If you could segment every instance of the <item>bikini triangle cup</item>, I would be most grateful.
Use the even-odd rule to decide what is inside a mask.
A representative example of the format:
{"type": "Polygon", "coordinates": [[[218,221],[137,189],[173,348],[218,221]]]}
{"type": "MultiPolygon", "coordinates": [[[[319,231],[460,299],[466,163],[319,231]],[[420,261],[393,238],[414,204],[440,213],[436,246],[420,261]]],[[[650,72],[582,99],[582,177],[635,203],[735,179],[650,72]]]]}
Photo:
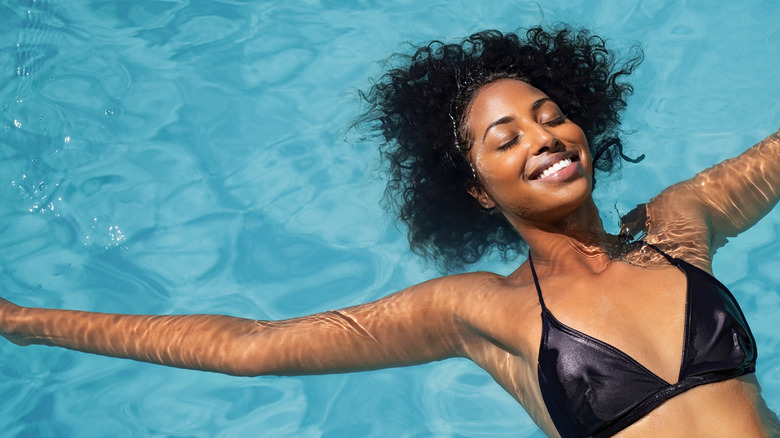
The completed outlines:
{"type": "Polygon", "coordinates": [[[538,361],[538,378],[545,405],[558,431],[563,438],[576,437],[603,437],[610,436],[629,426],[665,401],[687,390],[700,385],[726,380],[754,372],[757,353],[754,338],[741,310],[730,291],[710,274],[680,259],[669,256],[654,245],[646,244],[657,251],[686,275],[687,291],[682,359],[678,382],[668,383],[622,351],[604,342],[563,324],[546,308],[536,272],[529,252],[529,262],[542,310],[542,333],[538,361]]]}

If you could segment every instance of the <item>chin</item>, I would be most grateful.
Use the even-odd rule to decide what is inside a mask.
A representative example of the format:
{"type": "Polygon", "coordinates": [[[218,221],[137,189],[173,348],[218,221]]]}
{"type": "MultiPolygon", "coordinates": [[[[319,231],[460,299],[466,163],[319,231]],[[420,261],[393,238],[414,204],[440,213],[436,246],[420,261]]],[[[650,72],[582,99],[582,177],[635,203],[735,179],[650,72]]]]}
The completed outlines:
{"type": "Polygon", "coordinates": [[[553,223],[570,220],[576,220],[584,213],[597,212],[590,190],[578,196],[573,198],[569,197],[560,200],[559,204],[543,210],[536,211],[536,220],[551,223],[553,223]]]}

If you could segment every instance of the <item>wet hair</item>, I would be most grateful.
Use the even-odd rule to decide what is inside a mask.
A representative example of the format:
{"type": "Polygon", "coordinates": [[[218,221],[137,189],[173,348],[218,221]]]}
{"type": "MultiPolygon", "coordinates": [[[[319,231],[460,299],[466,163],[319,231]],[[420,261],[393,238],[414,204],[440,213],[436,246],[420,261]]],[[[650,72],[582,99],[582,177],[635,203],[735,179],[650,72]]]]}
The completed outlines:
{"type": "Polygon", "coordinates": [[[464,121],[470,104],[480,87],[497,79],[512,78],[524,81],[546,93],[572,121],[584,130],[594,157],[601,154],[594,166],[600,171],[612,171],[623,155],[619,140],[620,113],[633,89],[624,79],[642,60],[641,50],[635,48],[629,60],[619,63],[615,54],[606,48],[604,40],[585,31],[562,26],[549,31],[537,27],[527,30],[524,35],[491,30],[473,34],[455,45],[436,41],[413,49],[413,54],[397,54],[386,60],[390,68],[363,95],[369,106],[359,123],[370,126],[380,139],[382,155],[388,166],[389,179],[385,194],[385,205],[406,224],[411,249],[416,253],[435,262],[445,271],[460,269],[479,260],[494,249],[506,260],[527,249],[525,243],[513,227],[501,216],[487,213],[467,191],[480,186],[466,157],[472,143],[464,121]]]}

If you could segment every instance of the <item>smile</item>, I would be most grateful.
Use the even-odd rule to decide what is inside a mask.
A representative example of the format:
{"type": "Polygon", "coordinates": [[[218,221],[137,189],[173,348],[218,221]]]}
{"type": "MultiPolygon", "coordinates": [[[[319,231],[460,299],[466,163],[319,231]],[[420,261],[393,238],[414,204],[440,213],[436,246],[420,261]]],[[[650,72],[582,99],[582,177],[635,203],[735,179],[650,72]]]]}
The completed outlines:
{"type": "Polygon", "coordinates": [[[544,179],[557,172],[571,165],[573,161],[569,158],[565,158],[553,164],[542,172],[537,179],[544,179]]]}

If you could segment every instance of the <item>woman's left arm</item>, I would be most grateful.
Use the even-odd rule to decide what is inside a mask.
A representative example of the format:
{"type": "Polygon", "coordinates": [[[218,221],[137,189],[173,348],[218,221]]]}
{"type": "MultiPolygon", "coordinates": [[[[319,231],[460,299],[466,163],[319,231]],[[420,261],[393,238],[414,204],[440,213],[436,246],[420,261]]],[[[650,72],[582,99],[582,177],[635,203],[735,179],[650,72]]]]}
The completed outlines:
{"type": "Polygon", "coordinates": [[[780,130],[763,140],[736,157],[718,164],[700,173],[685,183],[694,193],[709,220],[711,235],[715,237],[732,237],[748,229],[769,212],[777,203],[780,196],[780,130]]]}
{"type": "Polygon", "coordinates": [[[720,163],[699,173],[690,179],[674,185],[665,190],[651,202],[655,214],[650,213],[651,221],[655,222],[660,211],[665,212],[663,222],[677,223],[677,227],[681,226],[688,227],[693,222],[701,222],[707,229],[713,249],[720,245],[714,243],[726,237],[733,237],[749,228],[769,212],[776,204],[780,196],[780,130],[753,146],[738,156],[720,163]]]}

